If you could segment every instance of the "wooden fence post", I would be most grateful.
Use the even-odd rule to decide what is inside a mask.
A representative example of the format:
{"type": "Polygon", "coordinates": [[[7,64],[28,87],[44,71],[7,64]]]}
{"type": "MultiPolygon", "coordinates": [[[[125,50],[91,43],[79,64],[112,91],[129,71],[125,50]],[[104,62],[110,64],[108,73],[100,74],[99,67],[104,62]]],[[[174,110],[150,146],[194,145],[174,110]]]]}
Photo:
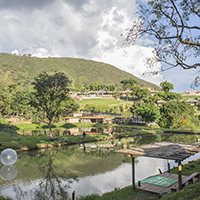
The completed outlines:
{"type": "Polygon", "coordinates": [[[72,200],[75,200],[75,191],[73,191],[72,194],[72,200]]]}

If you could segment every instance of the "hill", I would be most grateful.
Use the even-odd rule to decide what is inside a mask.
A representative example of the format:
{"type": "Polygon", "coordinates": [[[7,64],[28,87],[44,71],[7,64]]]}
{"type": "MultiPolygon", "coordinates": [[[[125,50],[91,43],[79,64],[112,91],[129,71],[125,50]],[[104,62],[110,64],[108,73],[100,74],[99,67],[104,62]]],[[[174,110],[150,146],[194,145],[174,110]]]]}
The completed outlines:
{"type": "Polygon", "coordinates": [[[31,55],[25,55],[21,56],[8,54],[4,53],[0,53],[0,72],[4,74],[10,82],[15,82],[19,84],[23,88],[28,88],[34,77],[38,75],[41,71],[46,71],[51,72],[49,71],[64,72],[73,82],[80,76],[85,76],[87,79],[87,83],[88,85],[93,82],[98,82],[107,85],[120,84],[121,79],[122,80],[131,78],[136,80],[138,85],[141,87],[149,87],[154,90],[159,90],[159,87],[156,85],[143,80],[136,77],[131,74],[121,70],[111,65],[103,63],[90,60],[81,59],[75,58],[59,58],[53,57],[45,58],[31,57],[31,55]]]}

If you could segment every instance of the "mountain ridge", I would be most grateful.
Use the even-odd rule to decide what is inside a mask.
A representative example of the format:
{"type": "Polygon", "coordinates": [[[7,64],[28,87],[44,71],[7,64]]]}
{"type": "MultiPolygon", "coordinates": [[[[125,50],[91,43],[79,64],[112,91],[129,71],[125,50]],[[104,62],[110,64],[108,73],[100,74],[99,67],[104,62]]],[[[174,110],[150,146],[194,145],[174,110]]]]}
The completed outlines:
{"type": "Polygon", "coordinates": [[[131,78],[137,81],[136,85],[138,85],[141,87],[149,87],[153,90],[160,90],[159,86],[139,78],[112,65],[101,62],[79,58],[57,57],[53,57],[43,58],[33,57],[29,54],[30,55],[13,55],[5,53],[0,53],[0,72],[6,75],[7,79],[11,82],[15,82],[23,88],[30,87],[30,84],[37,75],[43,71],[47,71],[49,72],[53,71],[58,72],[64,72],[68,77],[70,79],[74,82],[79,76],[85,76],[87,79],[87,83],[88,85],[94,82],[98,82],[102,84],[108,85],[112,85],[117,84],[119,85],[122,80],[131,78]]]}

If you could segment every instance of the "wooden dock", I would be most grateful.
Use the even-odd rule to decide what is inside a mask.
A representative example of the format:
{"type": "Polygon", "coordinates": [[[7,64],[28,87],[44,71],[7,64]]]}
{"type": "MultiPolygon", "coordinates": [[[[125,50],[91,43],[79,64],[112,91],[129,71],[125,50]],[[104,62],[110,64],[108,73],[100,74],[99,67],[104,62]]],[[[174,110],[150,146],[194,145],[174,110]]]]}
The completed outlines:
{"type": "MultiPolygon", "coordinates": [[[[140,189],[150,192],[157,194],[159,194],[159,196],[161,196],[167,193],[171,192],[171,188],[172,188],[178,183],[175,183],[169,186],[170,187],[165,187],[152,184],[148,183],[146,183],[142,182],[141,184],[140,182],[140,188],[137,184],[136,186],[139,190],[140,189]]],[[[150,177],[160,176],[170,178],[177,179],[178,182],[178,174],[166,173],[162,173],[164,174],[154,175],[156,176],[152,176],[150,177]]],[[[187,176],[182,175],[182,179],[186,178],[187,176]]]]}

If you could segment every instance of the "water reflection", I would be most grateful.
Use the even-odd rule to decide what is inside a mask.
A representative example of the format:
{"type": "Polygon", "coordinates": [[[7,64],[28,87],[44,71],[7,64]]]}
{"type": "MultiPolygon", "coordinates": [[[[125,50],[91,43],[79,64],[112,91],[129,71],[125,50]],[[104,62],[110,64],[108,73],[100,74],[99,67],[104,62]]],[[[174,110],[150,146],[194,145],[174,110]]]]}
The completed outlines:
{"type": "Polygon", "coordinates": [[[5,165],[1,167],[0,174],[1,178],[5,180],[11,180],[15,178],[17,174],[17,167],[14,165],[5,165]]]}
{"type": "MultiPolygon", "coordinates": [[[[18,171],[16,177],[11,181],[0,179],[1,186],[0,191],[1,194],[10,196],[16,199],[24,199],[28,200],[35,199],[66,199],[71,198],[72,191],[76,191],[76,196],[85,194],[97,193],[102,194],[113,190],[117,187],[125,187],[131,184],[131,159],[127,155],[114,153],[114,149],[129,148],[158,141],[162,141],[195,142],[198,136],[182,135],[174,135],[165,134],[161,135],[141,136],[117,139],[112,139],[112,141],[106,141],[95,143],[86,144],[84,149],[84,144],[65,147],[67,149],[54,149],[50,150],[34,151],[19,153],[19,158],[15,165],[16,165],[18,171]]],[[[159,168],[163,171],[167,171],[167,161],[162,159],[158,159],[142,157],[136,157],[136,181],[141,180],[148,176],[159,173],[158,168],[159,168]]],[[[172,162],[171,167],[178,165],[172,162]]]]}
{"type": "MultiPolygon", "coordinates": [[[[138,128],[138,129],[130,127],[111,126],[110,126],[100,126],[96,127],[91,127],[75,128],[71,128],[67,129],[63,128],[53,128],[52,131],[53,136],[57,136],[72,135],[76,135],[81,133],[84,131],[90,134],[108,134],[113,131],[113,132],[117,133],[126,132],[140,132],[144,129],[138,128]]],[[[49,135],[49,131],[47,130],[43,130],[39,129],[41,130],[33,130],[28,132],[24,132],[23,130],[23,134],[28,135],[38,136],[42,135],[46,136],[49,135]]]]}

